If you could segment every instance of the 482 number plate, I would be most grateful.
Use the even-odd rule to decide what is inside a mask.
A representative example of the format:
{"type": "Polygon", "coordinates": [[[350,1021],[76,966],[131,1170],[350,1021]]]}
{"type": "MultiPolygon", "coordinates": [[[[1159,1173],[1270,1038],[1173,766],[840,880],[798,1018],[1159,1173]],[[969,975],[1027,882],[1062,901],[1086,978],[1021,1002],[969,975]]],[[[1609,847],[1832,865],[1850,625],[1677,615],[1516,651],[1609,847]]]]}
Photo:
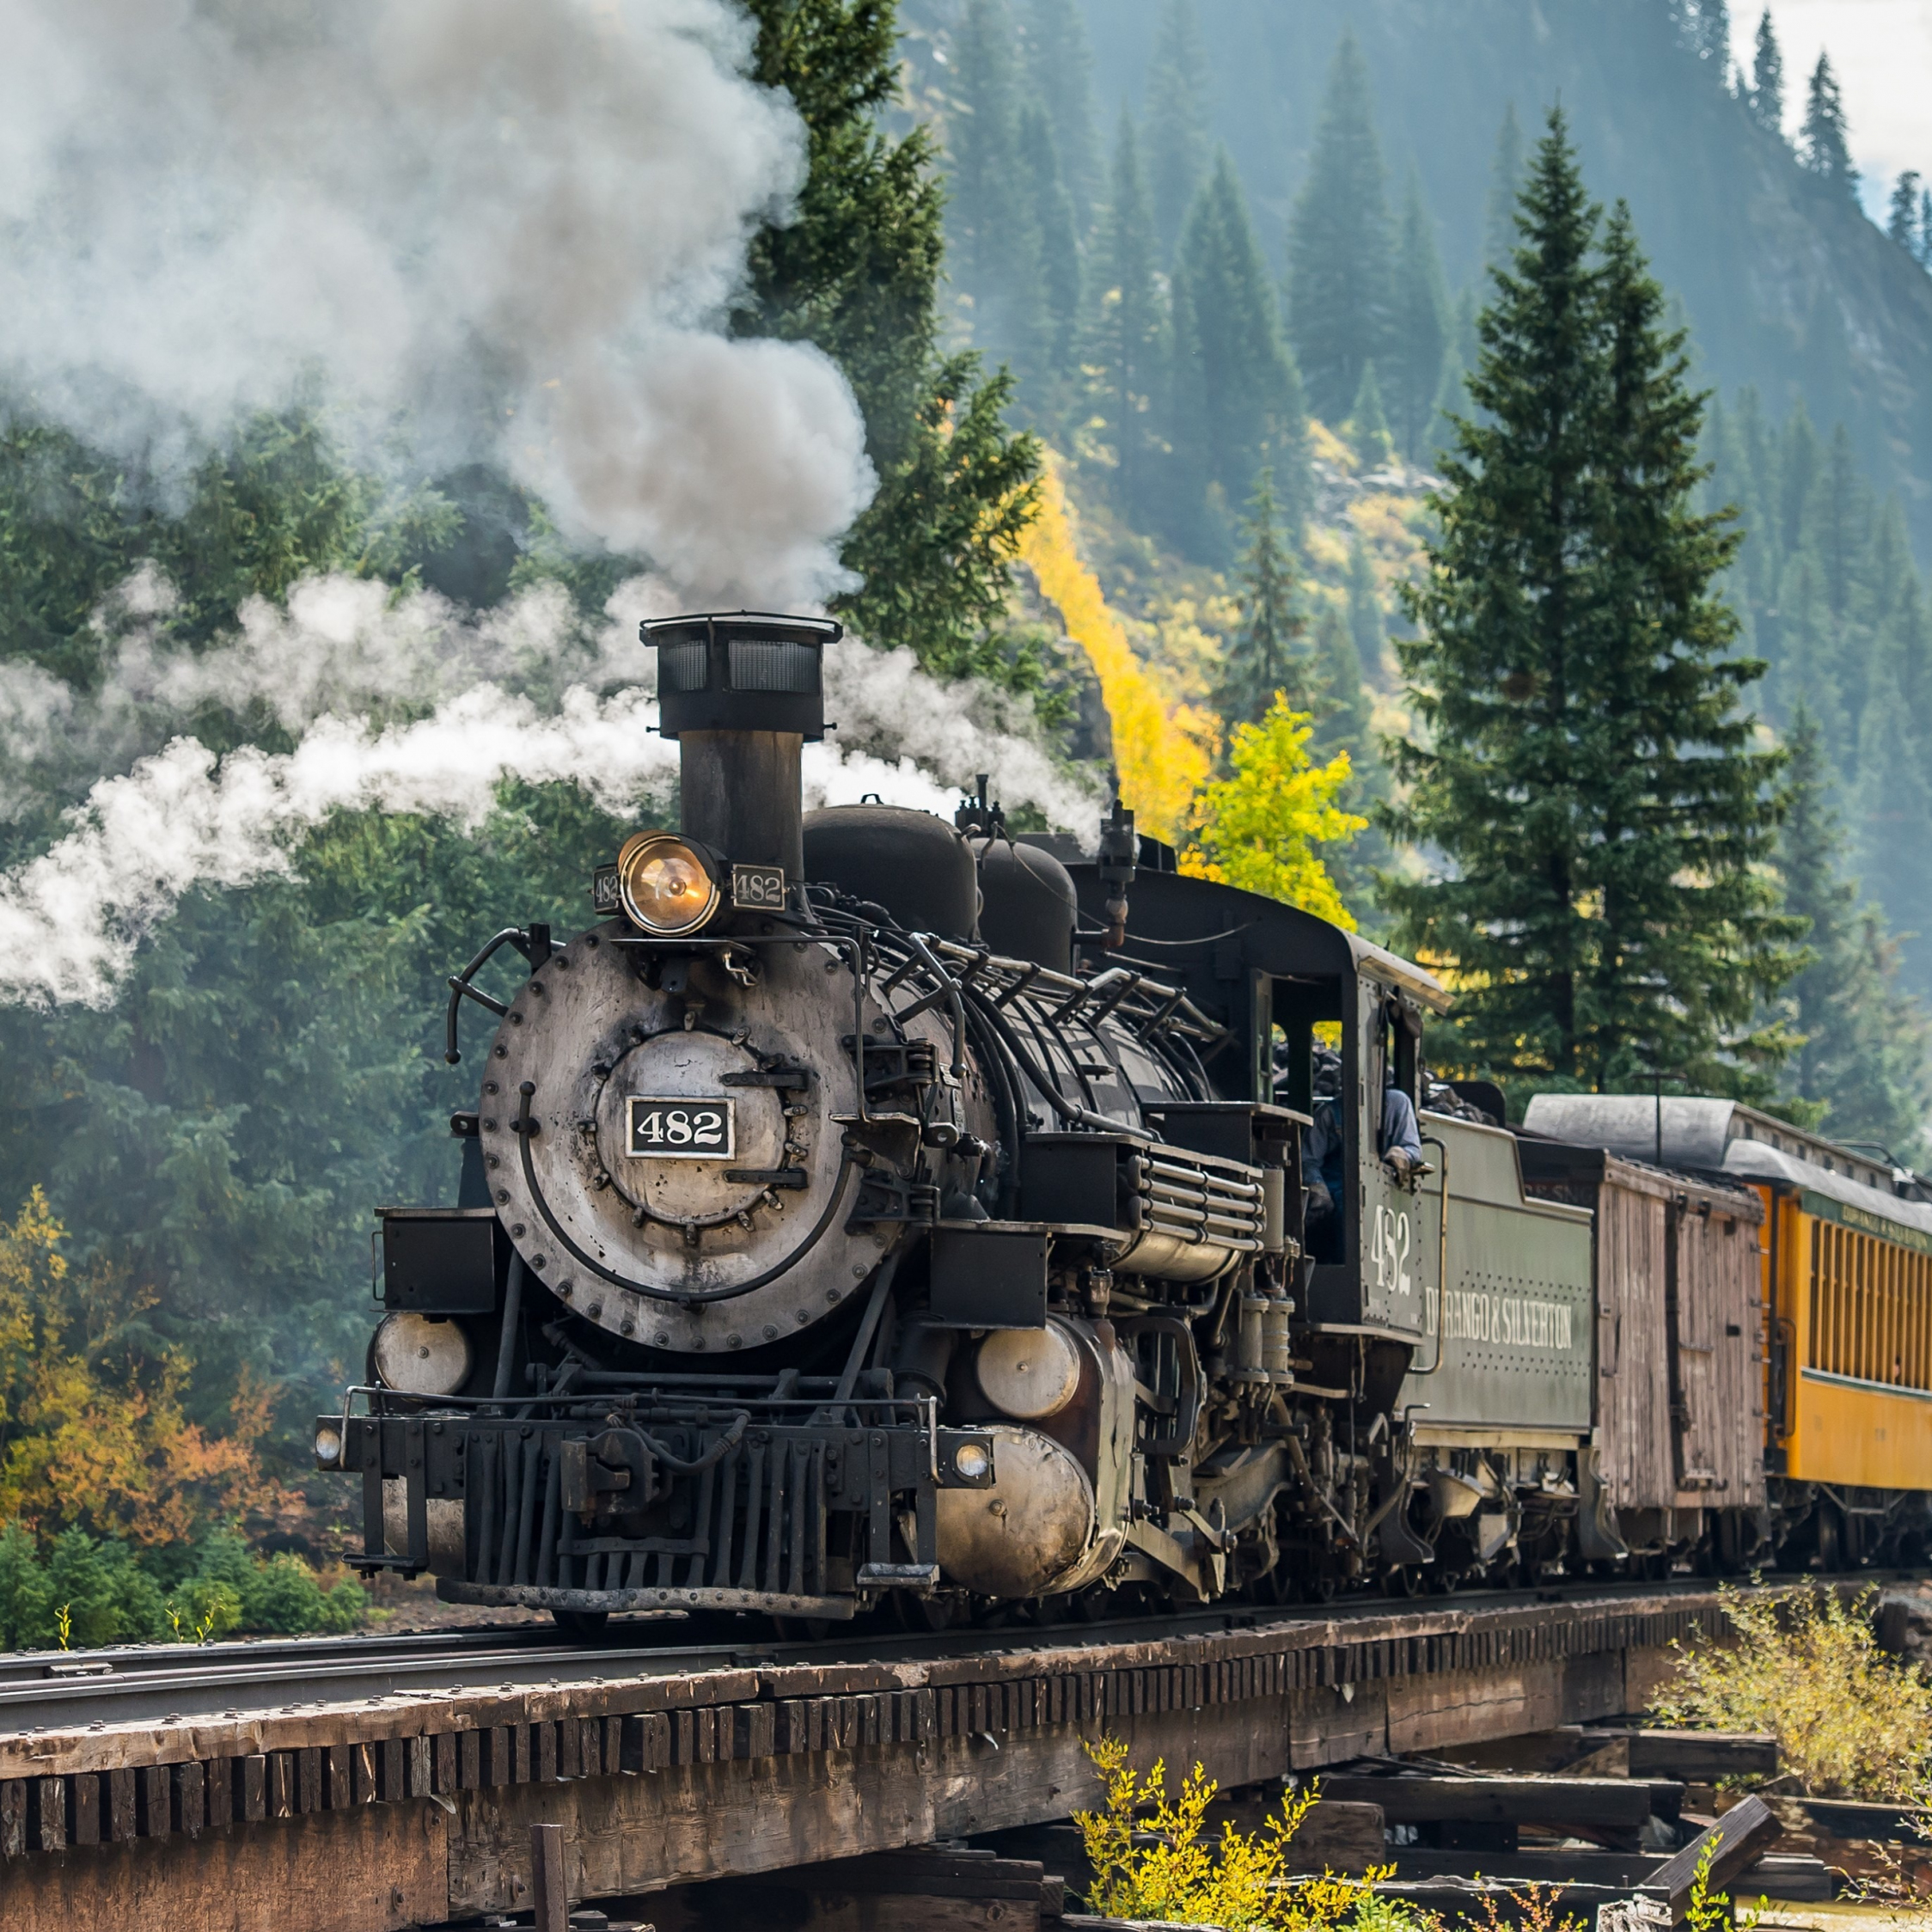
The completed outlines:
{"type": "Polygon", "coordinates": [[[686,1097],[662,1097],[632,1096],[627,1098],[627,1154],[633,1159],[731,1159],[734,1152],[734,1103],[731,1098],[706,1099],[686,1097]]]}

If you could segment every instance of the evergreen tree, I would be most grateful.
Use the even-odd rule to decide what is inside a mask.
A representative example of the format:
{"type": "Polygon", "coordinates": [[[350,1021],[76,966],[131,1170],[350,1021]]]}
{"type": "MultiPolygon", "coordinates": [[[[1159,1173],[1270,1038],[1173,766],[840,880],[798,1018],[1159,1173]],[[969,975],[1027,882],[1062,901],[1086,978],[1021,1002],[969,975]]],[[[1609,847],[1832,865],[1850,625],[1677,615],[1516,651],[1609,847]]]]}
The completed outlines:
{"type": "Polygon", "coordinates": [[[1860,476],[1849,434],[1842,422],[1836,427],[1826,456],[1813,483],[1803,512],[1806,541],[1819,560],[1826,608],[1834,623],[1842,628],[1852,617],[1868,542],[1872,515],[1870,496],[1860,476]]]}
{"type": "Polygon", "coordinates": [[[1827,53],[1822,51],[1807,85],[1807,109],[1801,129],[1801,156],[1806,169],[1849,195],[1855,193],[1859,176],[1849,156],[1847,122],[1837,81],[1831,69],[1827,53]]]}
{"type": "Polygon", "coordinates": [[[1932,773],[1929,774],[1923,749],[1932,731],[1932,626],[1916,572],[1908,577],[1875,652],[1849,791],[1856,811],[1861,872],[1899,937],[1904,980],[1921,1000],[1932,995],[1932,886],[1923,856],[1932,848],[1932,773]]]}
{"type": "Polygon", "coordinates": [[[1391,246],[1382,162],[1374,128],[1366,64],[1352,34],[1345,32],[1331,64],[1306,179],[1294,203],[1288,233],[1289,336],[1314,414],[1328,424],[1341,422],[1361,383],[1364,364],[1379,354],[1391,331],[1391,246]]]}
{"type": "Polygon", "coordinates": [[[1360,382],[1346,424],[1346,433],[1360,462],[1373,468],[1386,464],[1391,455],[1392,441],[1383,405],[1375,363],[1372,360],[1364,364],[1360,382]]]}
{"type": "Polygon", "coordinates": [[[897,83],[896,25],[891,0],[747,0],[758,28],[750,76],[761,85],[786,90],[806,128],[808,171],[792,221],[759,229],[749,248],[749,296],[732,321],[738,333],[811,340],[833,358],[851,382],[865,419],[868,454],[883,476],[910,453],[937,338],[934,291],[943,255],[942,196],[930,172],[934,150],[923,128],[893,141],[879,130],[877,116],[894,98],[897,83]]]}
{"type": "Polygon", "coordinates": [[[1347,582],[1347,627],[1354,655],[1354,683],[1382,683],[1384,675],[1383,657],[1385,631],[1379,588],[1373,563],[1359,534],[1351,543],[1347,582]]]}
{"type": "Polygon", "coordinates": [[[1808,546],[1788,560],[1778,590],[1777,658],[1769,692],[1773,722],[1788,721],[1802,709],[1813,719],[1835,761],[1849,753],[1856,722],[1843,703],[1836,660],[1836,631],[1824,584],[1824,573],[1815,550],[1808,546]]]}
{"type": "Polygon", "coordinates": [[[1672,0],[1672,9],[1681,43],[1721,83],[1728,70],[1730,34],[1727,0],[1672,0]]]}
{"type": "Polygon", "coordinates": [[[1352,631],[1356,608],[1352,595],[1346,610],[1332,600],[1324,602],[1312,627],[1312,674],[1318,694],[1315,708],[1316,729],[1311,743],[1318,755],[1327,756],[1340,749],[1349,752],[1354,778],[1341,800],[1348,809],[1358,810],[1374,795],[1373,781],[1379,773],[1370,741],[1371,712],[1358,643],[1352,631]]]}
{"type": "Polygon", "coordinates": [[[1822,451],[1801,396],[1794,407],[1780,439],[1777,485],[1777,511],[1780,547],[1783,556],[1791,556],[1804,542],[1807,513],[1823,462],[1822,451]]]}
{"type": "Polygon", "coordinates": [[[1782,140],[1784,100],[1783,61],[1769,6],[1763,10],[1754,37],[1754,55],[1752,83],[1746,97],[1752,115],[1758,125],[1782,140]]]}
{"type": "Polygon", "coordinates": [[[1920,197],[1916,254],[1922,266],[1932,271],[1932,189],[1922,191],[1920,197]]]}
{"type": "Polygon", "coordinates": [[[1053,128],[1044,108],[1030,102],[1021,116],[1019,144],[1023,177],[1030,195],[1030,229],[1038,250],[1030,279],[1040,299],[1026,345],[1026,360],[1037,392],[1036,406],[1054,419],[1062,414],[1076,371],[1082,291],[1081,264],[1073,201],[1062,180],[1053,128]]]}
{"type": "Polygon", "coordinates": [[[1521,243],[1481,322],[1482,358],[1469,387],[1485,419],[1460,425],[1426,581],[1405,600],[1424,635],[1397,645],[1425,741],[1393,748],[1410,796],[1385,819],[1398,835],[1446,855],[1449,877],[1381,882],[1412,949],[1456,973],[1464,1060],[1513,1079],[1611,1090],[1663,1066],[1703,1085],[1762,1091],[1734,1055],[1775,1052],[1776,1036],[1741,1036],[1794,970],[1795,922],[1779,913],[1760,871],[1775,842],[1776,755],[1752,749],[1755,722],[1736,701],[1762,665],[1727,657],[1737,621],[1713,589],[1739,541],[1723,516],[1693,510],[1703,399],[1686,388],[1683,337],[1662,329],[1664,302],[1619,209],[1593,260],[1598,226],[1560,111],[1552,113],[1521,200],[1521,243]]]}
{"type": "Polygon", "coordinates": [[[1441,448],[1453,439],[1455,419],[1470,413],[1476,407],[1468,392],[1467,377],[1476,366],[1480,354],[1477,301],[1473,289],[1464,289],[1454,308],[1423,459],[1434,463],[1441,448]]]}
{"type": "Polygon", "coordinates": [[[1280,692],[1296,712],[1313,712],[1319,697],[1305,638],[1307,625],[1299,599],[1295,559],[1281,527],[1272,471],[1265,468],[1256,478],[1244,525],[1248,542],[1240,561],[1238,578],[1241,621],[1225,659],[1214,704],[1227,741],[1238,724],[1260,722],[1280,692]]]}
{"type": "Polygon", "coordinates": [[[1168,336],[1151,205],[1132,117],[1122,107],[1111,167],[1110,202],[1102,223],[1097,254],[1097,303],[1093,352],[1099,372],[1100,402],[1116,455],[1121,497],[1130,513],[1146,518],[1154,504],[1159,413],[1169,385],[1168,336]]]}
{"type": "Polygon", "coordinates": [[[1291,528],[1297,527],[1305,505],[1303,404],[1298,375],[1281,339],[1273,287],[1256,241],[1239,182],[1224,150],[1189,213],[1177,253],[1174,278],[1174,445],[1181,473],[1181,516],[1198,520],[1191,539],[1200,553],[1211,554],[1226,542],[1226,504],[1239,502],[1258,470],[1273,468],[1291,528]]]}
{"type": "Polygon", "coordinates": [[[1194,0],[1164,0],[1147,91],[1146,119],[1147,164],[1155,226],[1163,263],[1171,260],[1187,215],[1211,166],[1208,107],[1208,72],[1194,0]]]}
{"type": "Polygon", "coordinates": [[[953,69],[962,110],[954,116],[950,139],[951,177],[947,211],[953,278],[975,303],[976,339],[1008,351],[1023,340],[1037,302],[1036,269],[1038,249],[1019,159],[1021,98],[1015,58],[1017,35],[1006,0],[968,0],[955,42],[953,69]]]}
{"type": "Polygon", "coordinates": [[[1344,900],[1363,914],[1379,909],[1376,876],[1394,858],[1387,840],[1373,822],[1388,800],[1387,771],[1376,751],[1372,729],[1372,709],[1352,625],[1356,608],[1352,595],[1347,612],[1333,600],[1323,600],[1311,627],[1312,678],[1318,692],[1310,744],[1312,757],[1324,761],[1344,752],[1349,759],[1349,779],[1336,796],[1338,805],[1367,821],[1364,829],[1346,846],[1325,856],[1328,869],[1344,900]]]}
{"type": "Polygon", "coordinates": [[[908,645],[936,668],[979,662],[1005,676],[1011,665],[988,659],[983,648],[987,614],[1002,607],[1018,531],[1030,513],[1040,452],[1031,438],[1008,433],[1000,418],[1011,389],[1000,377],[980,382],[972,358],[938,355],[937,284],[943,255],[943,199],[929,169],[932,151],[922,129],[891,139],[877,124],[897,88],[897,25],[892,0],[747,0],[757,28],[751,77],[790,95],[805,125],[809,172],[790,223],[761,229],[750,242],[747,294],[732,322],[738,333],[811,340],[830,355],[851,380],[865,419],[868,452],[881,478],[878,491],[847,538],[841,559],[864,582],[835,606],[857,633],[879,646],[908,645]]]}
{"type": "Polygon", "coordinates": [[[1923,1125],[1932,1096],[1928,1056],[1932,1031],[1923,1012],[1898,987],[1898,951],[1874,908],[1861,905],[1857,884],[1843,876],[1845,841],[1816,724],[1802,709],[1794,718],[1777,862],[1788,912],[1807,921],[1807,963],[1791,981],[1785,998],[1788,1020],[1801,1041],[1780,1079],[1782,1092],[1822,1110],[1822,1128],[1837,1138],[1877,1141],[1906,1162],[1923,1158],[1923,1125]]]}
{"type": "Polygon", "coordinates": [[[1443,373],[1449,307],[1430,221],[1422,203],[1419,178],[1411,169],[1397,246],[1390,341],[1378,364],[1385,380],[1385,398],[1395,440],[1404,457],[1413,462],[1427,460],[1433,418],[1443,373]]]}
{"type": "Polygon", "coordinates": [[[1498,133],[1493,156],[1485,217],[1484,265],[1492,267],[1503,267],[1512,260],[1517,242],[1516,211],[1522,184],[1523,148],[1520,127],[1513,102],[1507,104],[1498,133]]]}
{"type": "Polygon", "coordinates": [[[1919,176],[1917,170],[1905,170],[1898,176],[1888,203],[1887,231],[1891,240],[1916,255],[1918,238],[1919,176]]]}
{"type": "Polygon", "coordinates": [[[1083,241],[1092,232],[1097,205],[1105,189],[1092,87],[1093,53],[1078,0],[1030,0],[1025,33],[1030,84],[1036,99],[1048,110],[1065,187],[1071,200],[1076,233],[1083,241]]]}

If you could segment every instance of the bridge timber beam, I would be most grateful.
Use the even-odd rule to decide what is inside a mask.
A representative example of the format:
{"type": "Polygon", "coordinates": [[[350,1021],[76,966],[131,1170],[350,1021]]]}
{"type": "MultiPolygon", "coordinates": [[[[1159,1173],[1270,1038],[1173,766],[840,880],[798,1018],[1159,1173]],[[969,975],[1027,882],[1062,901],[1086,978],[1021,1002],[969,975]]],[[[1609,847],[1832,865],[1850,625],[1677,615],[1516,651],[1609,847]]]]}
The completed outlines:
{"type": "Polygon", "coordinates": [[[246,1711],[247,1677],[238,1666],[235,1715],[0,1735],[0,1928],[15,1932],[159,1922],[176,1932],[270,1932],[297,1923],[316,1932],[384,1932],[529,1906],[529,1825],[562,1825],[572,1898],[581,1900],[768,1871],[1061,1818],[1099,1794],[1082,1742],[1109,1732],[1128,1739],[1137,1762],[1200,1763],[1226,1788],[1379,1752],[1428,1751],[1642,1709],[1667,1665],[1669,1643],[1722,1624],[1715,1593],[1666,1588],[1541,1601],[1343,1612],[1252,1611],[1204,1619],[1160,1640],[1109,1642],[1074,1630],[961,1634],[957,1652],[916,1661],[776,1663],[686,1674],[384,1697],[293,1710],[246,1711]]]}

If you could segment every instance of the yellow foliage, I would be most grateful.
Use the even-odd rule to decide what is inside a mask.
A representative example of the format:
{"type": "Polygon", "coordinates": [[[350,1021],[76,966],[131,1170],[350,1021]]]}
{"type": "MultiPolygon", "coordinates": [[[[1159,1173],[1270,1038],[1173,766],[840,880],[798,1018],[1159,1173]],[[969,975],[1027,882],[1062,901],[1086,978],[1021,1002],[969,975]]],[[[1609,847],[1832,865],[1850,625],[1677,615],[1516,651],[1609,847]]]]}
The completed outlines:
{"type": "Polygon", "coordinates": [[[1428,513],[1423,498],[1373,492],[1357,499],[1347,510],[1349,520],[1383,568],[1379,573],[1385,587],[1392,577],[1404,575],[1421,558],[1422,544],[1418,525],[1425,523],[1428,513]]]}
{"type": "Polygon", "coordinates": [[[1377,1932],[1416,1932],[1440,1928],[1440,1920],[1373,1895],[1373,1886],[1394,1868],[1373,1869],[1363,1881],[1324,1874],[1293,1880],[1290,1843],[1318,1799],[1315,1789],[1284,1796],[1281,1811],[1250,1836],[1224,1821],[1218,1837],[1206,1837],[1206,1812],[1218,1788],[1199,1764],[1183,1781],[1177,1801],[1166,1794],[1164,1761],[1158,1760],[1143,1778],[1133,1772],[1123,1740],[1104,1738],[1085,1747],[1105,1781],[1104,1810],[1073,1815],[1096,1881],[1087,1900],[1090,1911],[1104,1917],[1213,1926],[1232,1932],[1323,1932],[1346,1923],[1377,1932]]]}
{"type": "Polygon", "coordinates": [[[1043,595],[1058,608],[1069,636],[1082,646],[1092,665],[1109,715],[1122,800],[1134,810],[1140,829],[1163,841],[1177,843],[1187,828],[1192,797],[1208,776],[1215,732],[1212,718],[1185,703],[1170,706],[1132,650],[1123,627],[1106,604],[1098,580],[1080,559],[1075,543],[1072,513],[1058,473],[1049,458],[1042,476],[1039,511],[1021,539],[1020,558],[1034,572],[1043,595]]]}
{"type": "Polygon", "coordinates": [[[1932,1794],[1932,1676],[1879,1648],[1873,1624],[1876,1588],[1863,1590],[1848,1603],[1831,1593],[1806,1589],[1772,1599],[1720,1586],[1721,1605],[1733,1641],[1679,1649],[1676,1675],[1656,1705],[1655,1720],[1666,1726],[1775,1733],[1782,1769],[1797,1775],[1810,1795],[1923,1802],[1932,1794]]]}
{"type": "Polygon", "coordinates": [[[95,1532],[150,1546],[191,1539],[211,1521],[276,1505],[280,1494],[259,1470],[255,1446],[269,1428],[272,1391],[245,1373],[231,1401],[229,1432],[213,1436],[186,1418],[181,1403],[191,1363],[173,1352],[155,1364],[110,1366],[112,1336],[76,1346],[70,1332],[78,1327],[61,1226],[37,1187],[11,1226],[0,1227],[0,1523],[17,1519],[42,1534],[79,1523],[95,1532]]]}
{"type": "Polygon", "coordinates": [[[1312,462],[1324,463],[1352,475],[1359,467],[1359,459],[1352,446],[1319,420],[1310,419],[1307,426],[1309,455],[1312,462]]]}
{"type": "Polygon", "coordinates": [[[1353,931],[1354,923],[1315,847],[1347,841],[1366,826],[1366,819],[1337,807],[1334,800],[1352,773],[1346,750],[1319,767],[1312,764],[1306,751],[1312,727],[1309,714],[1294,712],[1279,691],[1262,722],[1237,727],[1230,750],[1231,776],[1206,786],[1197,800],[1195,838],[1181,858],[1180,870],[1187,875],[1220,881],[1287,902],[1353,931]]]}

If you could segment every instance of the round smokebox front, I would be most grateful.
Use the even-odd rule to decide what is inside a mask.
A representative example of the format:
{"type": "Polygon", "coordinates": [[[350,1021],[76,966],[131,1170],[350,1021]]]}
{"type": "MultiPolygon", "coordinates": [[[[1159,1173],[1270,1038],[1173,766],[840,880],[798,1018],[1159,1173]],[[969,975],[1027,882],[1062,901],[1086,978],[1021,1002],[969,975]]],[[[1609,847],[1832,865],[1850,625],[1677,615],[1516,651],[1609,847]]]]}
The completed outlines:
{"type": "Polygon", "coordinates": [[[858,1183],[835,1116],[853,1109],[852,1060],[844,1041],[855,1024],[852,972],[836,949],[806,939],[762,946],[751,986],[706,959],[676,994],[652,987],[615,921],[572,942],[519,989],[493,1043],[479,1110],[487,1172],[499,1214],[531,1272],[572,1309],[614,1334],[660,1349],[710,1353],[767,1346],[835,1311],[880,1262],[896,1229],[869,1226],[847,1232],[858,1183]]]}

